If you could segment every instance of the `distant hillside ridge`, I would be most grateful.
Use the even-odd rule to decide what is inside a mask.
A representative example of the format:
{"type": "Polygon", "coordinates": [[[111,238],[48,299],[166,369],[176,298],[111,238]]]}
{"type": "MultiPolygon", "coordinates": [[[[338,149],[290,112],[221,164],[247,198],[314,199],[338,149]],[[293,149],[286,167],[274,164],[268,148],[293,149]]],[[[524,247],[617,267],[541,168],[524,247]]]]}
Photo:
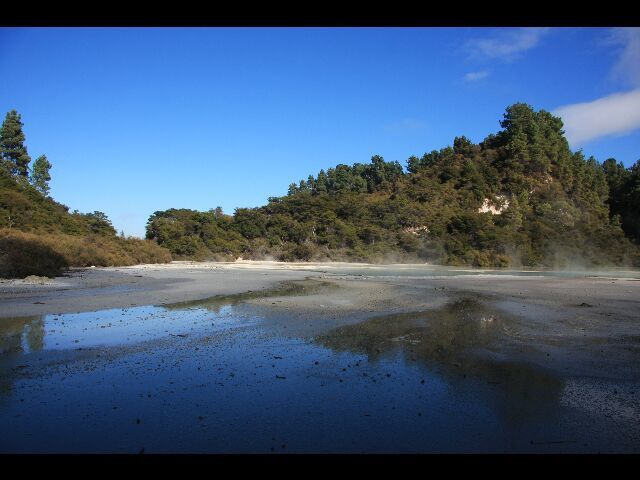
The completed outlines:
{"type": "Polygon", "coordinates": [[[602,164],[592,157],[586,159],[581,151],[572,152],[564,135],[562,121],[545,110],[536,111],[524,102],[508,106],[500,125],[502,129],[476,145],[464,136],[454,138],[453,145],[407,159],[405,168],[397,161],[389,162],[375,155],[369,163],[340,164],[290,185],[287,196],[269,198],[265,207],[236,209],[233,215],[224,214],[219,207],[203,213],[185,208],[154,212],[147,223],[146,237],[169,249],[176,258],[232,260],[236,258],[285,260],[338,260],[378,262],[421,262],[482,267],[541,267],[552,268],[639,265],[640,164],[627,169],[612,158],[602,164]]]}

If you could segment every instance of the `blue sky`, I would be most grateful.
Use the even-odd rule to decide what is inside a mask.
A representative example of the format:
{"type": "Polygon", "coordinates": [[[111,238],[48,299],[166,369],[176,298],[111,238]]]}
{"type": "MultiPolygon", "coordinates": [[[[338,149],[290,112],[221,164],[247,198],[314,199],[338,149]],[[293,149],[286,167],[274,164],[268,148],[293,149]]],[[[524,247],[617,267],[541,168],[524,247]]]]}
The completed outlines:
{"type": "Polygon", "coordinates": [[[477,143],[498,129],[505,107],[520,100],[563,116],[571,146],[602,161],[613,156],[629,167],[640,158],[640,29],[576,28],[545,29],[483,28],[0,28],[0,114],[15,108],[22,115],[29,153],[33,159],[44,152],[52,163],[51,196],[75,210],[105,212],[119,231],[142,237],[149,214],[172,207],[205,210],[219,206],[226,212],[265,204],[269,196],[285,195],[289,183],[340,163],[367,162],[374,153],[405,164],[407,157],[450,145],[456,135],[465,135],[477,143]]]}

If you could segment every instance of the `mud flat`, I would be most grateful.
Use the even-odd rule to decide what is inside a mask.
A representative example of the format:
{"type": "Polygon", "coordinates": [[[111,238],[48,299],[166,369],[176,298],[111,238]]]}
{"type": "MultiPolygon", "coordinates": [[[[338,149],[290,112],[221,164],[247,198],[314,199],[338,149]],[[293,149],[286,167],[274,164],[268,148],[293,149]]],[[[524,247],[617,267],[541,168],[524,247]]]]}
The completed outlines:
{"type": "Polygon", "coordinates": [[[369,266],[346,264],[280,264],[273,262],[208,263],[175,262],[169,265],[75,270],[50,282],[3,281],[0,285],[0,452],[587,452],[640,452],[640,281],[638,272],[502,272],[456,270],[419,265],[369,266]]]}
{"type": "Polygon", "coordinates": [[[123,307],[168,303],[204,298],[216,295],[230,294],[272,287],[285,280],[302,279],[315,273],[288,269],[260,268],[233,268],[233,264],[198,263],[192,262],[174,262],[169,264],[128,267],[71,269],[66,276],[53,279],[47,282],[37,282],[17,280],[5,280],[0,283],[0,318],[51,313],[65,313],[123,307]]]}

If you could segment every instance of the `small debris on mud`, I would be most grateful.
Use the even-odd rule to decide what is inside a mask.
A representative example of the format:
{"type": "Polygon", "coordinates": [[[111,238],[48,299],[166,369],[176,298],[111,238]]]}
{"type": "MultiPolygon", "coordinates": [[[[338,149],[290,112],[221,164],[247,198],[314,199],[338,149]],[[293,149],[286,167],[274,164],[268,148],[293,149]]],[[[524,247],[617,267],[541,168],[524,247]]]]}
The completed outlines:
{"type": "Polygon", "coordinates": [[[23,279],[23,283],[32,284],[39,284],[41,285],[45,284],[49,284],[53,282],[53,279],[45,276],[41,276],[31,275],[29,276],[28,276],[23,279]]]}

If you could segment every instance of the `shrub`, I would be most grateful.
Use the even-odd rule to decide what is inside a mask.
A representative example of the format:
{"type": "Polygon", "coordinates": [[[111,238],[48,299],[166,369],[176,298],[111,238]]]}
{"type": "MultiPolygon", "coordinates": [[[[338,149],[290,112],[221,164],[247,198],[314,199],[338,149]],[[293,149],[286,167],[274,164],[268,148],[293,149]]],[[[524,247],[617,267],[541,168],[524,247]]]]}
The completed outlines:
{"type": "Polygon", "coordinates": [[[34,275],[52,277],[58,274],[64,268],[68,266],[66,259],[58,252],[42,241],[35,235],[23,232],[1,229],[0,234],[0,277],[7,278],[23,278],[30,275],[34,275]]]}
{"type": "Polygon", "coordinates": [[[151,241],[132,238],[107,237],[98,235],[86,236],[47,233],[37,234],[7,229],[0,229],[0,276],[7,278],[16,278],[31,275],[54,276],[59,274],[64,267],[110,266],[125,266],[143,263],[166,263],[172,260],[170,252],[151,241]]]}

